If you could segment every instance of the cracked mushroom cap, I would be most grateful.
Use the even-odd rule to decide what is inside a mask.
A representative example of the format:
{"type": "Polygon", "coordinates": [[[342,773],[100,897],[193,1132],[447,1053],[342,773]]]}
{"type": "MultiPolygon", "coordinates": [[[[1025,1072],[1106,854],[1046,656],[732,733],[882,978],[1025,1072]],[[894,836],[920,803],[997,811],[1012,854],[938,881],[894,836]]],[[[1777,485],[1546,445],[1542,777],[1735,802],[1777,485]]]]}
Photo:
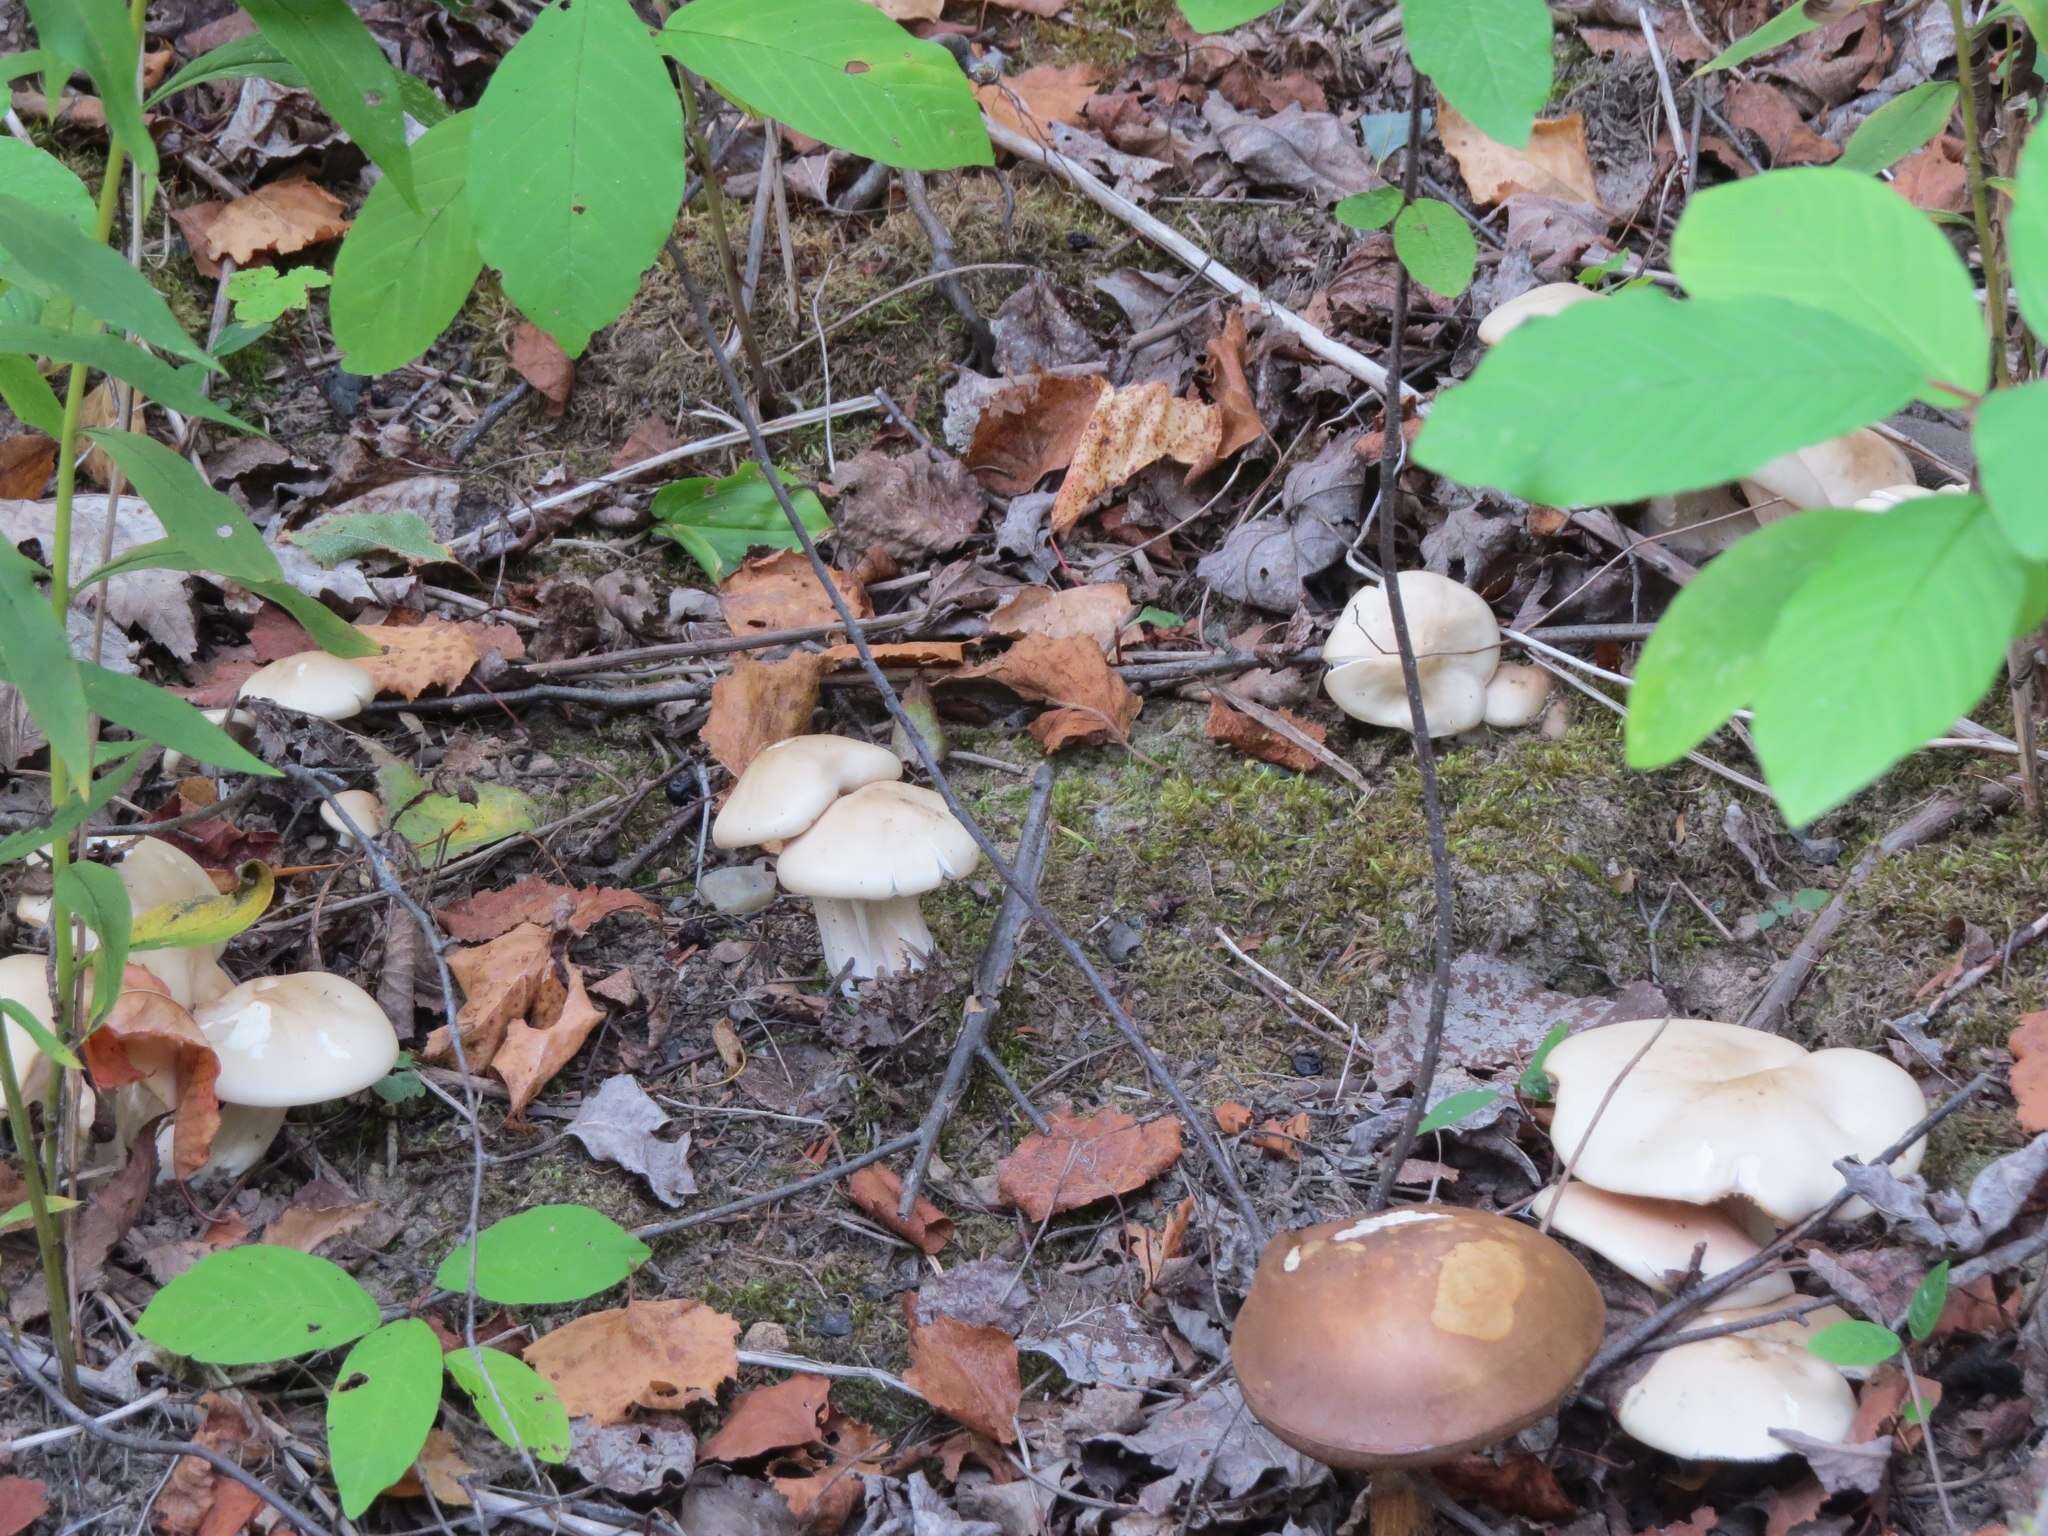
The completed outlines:
{"type": "Polygon", "coordinates": [[[1500,1440],[1551,1412],[1593,1355],[1603,1335],[1604,1305],[1594,1281],[1566,1249],[1529,1226],[1477,1210],[1422,1204],[1280,1234],[1268,1245],[1232,1332],[1232,1361],[1248,1408],[1268,1430],[1295,1448],[1333,1467],[1364,1468],[1431,1465],[1500,1440]]]}
{"type": "MultiPolygon", "coordinates": [[[[1927,1113],[1921,1090],[1907,1073],[1883,1057],[1856,1049],[1807,1050],[1780,1037],[1736,1025],[1689,1019],[1643,1019],[1591,1028],[1563,1040],[1545,1062],[1557,1094],[1550,1135],[1560,1155],[1586,1183],[1612,1192],[1703,1205],[1740,1196],[1782,1225],[1798,1220],[1828,1202],[1843,1186],[1834,1162],[1844,1157],[1870,1158],[1891,1145],[1927,1113]],[[1619,1081],[1603,1113],[1600,1103],[1619,1081]]],[[[1892,1165],[1902,1175],[1918,1167],[1925,1145],[1918,1142],[1892,1165]]]]}
{"type": "Polygon", "coordinates": [[[794,894],[840,900],[875,901],[920,895],[972,872],[979,860],[979,848],[938,794],[918,786],[887,781],[866,784],[832,803],[803,834],[784,846],[777,860],[777,876],[784,889],[794,894]]]}
{"type": "Polygon", "coordinates": [[[193,1018],[221,1060],[217,1091],[222,1102],[260,1108],[289,1107],[329,1101],[365,1089],[387,1074],[396,1062],[400,1043],[390,1022],[373,997],[344,978],[321,971],[259,978],[238,985],[215,1001],[193,1009],[193,1018]]]}
{"type": "MultiPolygon", "coordinates": [[[[1806,1345],[1815,1330],[1846,1317],[1838,1309],[1824,1308],[1807,1316],[1657,1352],[1648,1369],[1623,1395],[1615,1414],[1621,1428],[1639,1442],[1675,1456],[1696,1461],[1767,1462],[1794,1454],[1794,1448],[1771,1435],[1774,1429],[1792,1430],[1828,1442],[1845,1441],[1857,1414],[1854,1395],[1842,1372],[1813,1354],[1806,1345]]],[[[1774,1303],[1700,1313],[1687,1327],[1705,1327],[1746,1319],[1781,1307],[1774,1303]]]]}
{"type": "Polygon", "coordinates": [[[722,849],[779,844],[794,838],[811,826],[838,797],[866,785],[900,779],[903,765],[891,749],[826,733],[789,737],[762,750],[744,769],[713,825],[712,840],[722,849]]]}
{"type": "MultiPolygon", "coordinates": [[[[1632,1277],[1661,1292],[1669,1292],[1669,1275],[1688,1270],[1695,1247],[1705,1242],[1701,1273],[1709,1278],[1755,1256],[1761,1246],[1733,1217],[1715,1207],[1615,1194],[1576,1180],[1541,1191],[1530,1208],[1536,1217],[1549,1220],[1551,1230],[1589,1248],[1632,1277]]],[[[1730,1290],[1720,1301],[1724,1309],[1780,1301],[1794,1292],[1791,1277],[1783,1271],[1767,1271],[1730,1290]]]]}
{"type": "Polygon", "coordinates": [[[367,671],[350,661],[319,650],[290,655],[259,668],[243,682],[239,699],[267,701],[288,710],[332,721],[355,717],[375,696],[376,684],[367,671]]]}
{"type": "MultiPolygon", "coordinates": [[[[1500,664],[1500,630],[1486,602],[1459,582],[1425,571],[1406,571],[1399,576],[1411,640],[1416,656],[1426,723],[1431,737],[1453,734],[1476,727],[1486,716],[1486,688],[1500,664]]],[[[1326,692],[1348,715],[1372,724],[1403,730],[1410,728],[1410,714],[1385,586],[1367,586],[1354,595],[1343,610],[1323,650],[1326,692]]]]}
{"type": "Polygon", "coordinates": [[[1766,463],[1739,482],[1760,523],[1769,523],[1809,507],[1850,507],[1873,493],[1914,482],[1913,466],[1899,447],[1870,429],[1866,428],[1789,453],[1766,463]]]}
{"type": "Polygon", "coordinates": [[[1507,335],[1531,319],[1554,315],[1579,303],[1595,299],[1601,296],[1577,282],[1561,282],[1537,286],[1497,306],[1479,324],[1478,337],[1482,344],[1489,347],[1496,345],[1507,335]]]}

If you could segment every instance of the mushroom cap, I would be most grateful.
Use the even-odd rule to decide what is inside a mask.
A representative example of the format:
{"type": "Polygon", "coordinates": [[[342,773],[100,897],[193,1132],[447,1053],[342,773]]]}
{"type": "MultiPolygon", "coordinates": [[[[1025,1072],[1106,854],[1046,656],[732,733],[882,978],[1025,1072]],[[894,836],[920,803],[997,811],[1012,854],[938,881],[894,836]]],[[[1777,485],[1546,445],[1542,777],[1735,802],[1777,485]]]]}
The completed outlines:
{"type": "Polygon", "coordinates": [[[369,836],[374,837],[382,833],[386,824],[383,804],[376,794],[368,790],[351,789],[338,792],[331,800],[322,800],[320,808],[320,818],[344,845],[353,844],[356,839],[336,813],[336,805],[369,836]]]}
{"type": "Polygon", "coordinates": [[[1549,700],[1552,688],[1550,675],[1539,667],[1521,663],[1502,663],[1487,684],[1484,695],[1485,723],[1496,728],[1517,728],[1531,724],[1541,717],[1549,700]]]}
{"type": "Polygon", "coordinates": [[[866,784],[835,801],[806,830],[783,848],[777,860],[777,876],[784,889],[794,894],[843,900],[872,901],[919,895],[972,872],[980,857],[978,846],[938,794],[915,785],[886,781],[866,784]]]}
{"type": "Polygon", "coordinates": [[[254,1107],[288,1107],[323,1102],[357,1092],[382,1078],[396,1063],[400,1044],[390,1021],[370,995],[344,978],[322,971],[252,979],[193,1011],[194,1020],[221,1060],[217,1091],[220,1101],[254,1107]]]}
{"type": "Polygon", "coordinates": [[[1647,499],[1641,519],[1644,528],[1659,535],[1668,548],[1692,560],[1701,560],[1721,552],[1758,527],[1758,518],[1734,485],[1724,485],[1647,499]]]}
{"type": "Polygon", "coordinates": [[[1507,335],[1529,320],[1554,315],[1579,303],[1599,298],[1599,294],[1576,282],[1560,282],[1537,286],[1497,306],[1486,315],[1478,327],[1478,337],[1482,344],[1489,347],[1496,345],[1507,335]]]}
{"type": "Polygon", "coordinates": [[[375,695],[377,685],[366,670],[352,662],[323,651],[309,651],[287,656],[259,668],[242,683],[240,699],[268,701],[282,708],[328,720],[338,720],[357,716],[375,695]]]}
{"type": "MultiPolygon", "coordinates": [[[[1431,736],[1454,734],[1477,726],[1485,716],[1485,688],[1500,664],[1500,634],[1491,610],[1480,596],[1452,579],[1419,569],[1398,575],[1422,691],[1425,721],[1431,736]]],[[[1407,730],[1411,719],[1386,590],[1383,585],[1363,588],[1349,600],[1324,647],[1325,690],[1352,717],[1385,727],[1407,730]]]]}
{"type": "Polygon", "coordinates": [[[1867,427],[1775,458],[1742,479],[1740,486],[1751,502],[1758,521],[1766,524],[1809,507],[1850,507],[1873,492],[1914,482],[1911,463],[1899,447],[1867,427]]]}
{"type": "Polygon", "coordinates": [[[717,847],[729,849],[788,841],[808,829],[837,797],[867,784],[900,779],[903,765],[891,749],[827,733],[789,737],[762,750],[744,769],[713,825],[712,838],[717,847]]]}
{"type": "Polygon", "coordinates": [[[1950,484],[1931,489],[1912,482],[1878,488],[1859,498],[1854,504],[1854,509],[1869,512],[1885,512],[1907,501],[1938,495],[1967,494],[1968,486],[1961,484],[1950,484]]]}
{"type": "MultiPolygon", "coordinates": [[[[1717,1021],[1638,1019],[1584,1030],[1560,1043],[1545,1062],[1557,1092],[1551,1135],[1559,1154],[1584,1182],[1613,1192],[1702,1205],[1733,1197],[1747,1198],[1782,1225],[1824,1206],[1843,1186],[1834,1161],[1852,1156],[1868,1159],[1888,1147],[1926,1114],[1925,1098],[1911,1076],[1885,1058],[1857,1049],[1830,1049],[1812,1053],[1775,1035],[1717,1021]],[[1618,1078],[1619,1082],[1603,1113],[1600,1104],[1618,1078]]],[[[1917,1167],[1925,1146],[1918,1142],[1892,1165],[1902,1175],[1917,1167]]]]}
{"type": "MultiPolygon", "coordinates": [[[[1622,1430],[1643,1444],[1692,1461],[1769,1462],[1794,1453],[1794,1448],[1770,1434],[1773,1429],[1793,1430],[1831,1443],[1846,1440],[1856,1415],[1855,1397],[1842,1373],[1806,1348],[1815,1328],[1840,1318],[1824,1309],[1801,1320],[1790,1320],[1658,1352],[1647,1372],[1626,1391],[1615,1413],[1622,1430]]],[[[1782,1305],[1775,1303],[1700,1313],[1689,1326],[1711,1326],[1751,1317],[1782,1305]]]]}
{"type": "MultiPolygon", "coordinates": [[[[1552,1230],[1593,1250],[1625,1273],[1660,1292],[1669,1291],[1668,1274],[1687,1270],[1696,1245],[1706,1243],[1701,1274],[1710,1277],[1753,1257],[1761,1247],[1737,1221],[1719,1208],[1616,1194],[1577,1180],[1541,1191],[1530,1208],[1539,1219],[1548,1218],[1552,1230]]],[[[1724,1309],[1780,1301],[1795,1290],[1790,1276],[1781,1270],[1760,1274],[1728,1292],[1720,1301],[1724,1309]]]]}
{"type": "MultiPolygon", "coordinates": [[[[34,952],[0,957],[0,997],[18,1003],[49,1031],[56,1032],[55,1014],[48,988],[45,957],[34,952]]],[[[31,1038],[14,1020],[0,1013],[0,1029],[4,1029],[16,1082],[25,1099],[40,1096],[50,1065],[31,1038]]]]}
{"type": "Polygon", "coordinates": [[[1429,1466],[1502,1439],[1552,1411],[1602,1340],[1605,1307],[1593,1279],[1567,1250],[1532,1227],[1481,1211],[1423,1204],[1281,1233],[1267,1246],[1232,1333],[1232,1360],[1247,1406],[1265,1427],[1288,1444],[1332,1467],[1429,1466]]]}

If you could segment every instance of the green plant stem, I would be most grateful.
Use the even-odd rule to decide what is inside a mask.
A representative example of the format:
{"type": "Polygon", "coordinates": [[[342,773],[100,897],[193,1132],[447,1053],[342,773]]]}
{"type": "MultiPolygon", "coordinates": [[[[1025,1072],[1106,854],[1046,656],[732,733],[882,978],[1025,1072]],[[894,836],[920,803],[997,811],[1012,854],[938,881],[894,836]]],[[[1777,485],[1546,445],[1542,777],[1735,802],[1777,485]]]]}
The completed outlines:
{"type": "Polygon", "coordinates": [[[772,401],[777,393],[752,326],[729,233],[725,201],[707,141],[702,132],[697,97],[698,79],[686,70],[681,72],[687,146],[699,167],[719,258],[721,274],[753,379],[757,398],[764,402],[772,401]]]}
{"type": "MultiPolygon", "coordinates": [[[[0,1026],[0,1090],[4,1090],[7,1118],[19,1157],[49,1304],[52,1335],[64,1391],[74,1401],[78,1395],[75,1346],[71,1328],[68,1292],[63,1265],[63,1237],[55,1213],[51,1211],[41,1165],[33,1151],[35,1144],[5,1028],[0,1026]]],[[[62,1068],[52,1062],[52,1080],[61,1083],[62,1068]]]]}

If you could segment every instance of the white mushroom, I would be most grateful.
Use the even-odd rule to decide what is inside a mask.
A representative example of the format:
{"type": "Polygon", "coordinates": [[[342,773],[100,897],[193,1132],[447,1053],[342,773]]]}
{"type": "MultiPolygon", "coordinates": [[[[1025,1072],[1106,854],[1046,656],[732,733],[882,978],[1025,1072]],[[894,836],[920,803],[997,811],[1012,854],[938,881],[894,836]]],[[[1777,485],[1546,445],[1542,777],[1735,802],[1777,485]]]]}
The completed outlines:
{"type": "Polygon", "coordinates": [[[309,651],[287,656],[257,669],[242,683],[240,699],[270,702],[284,709],[332,721],[355,717],[375,697],[376,685],[369,672],[354,662],[322,651],[309,651]]]}
{"type": "MultiPolygon", "coordinates": [[[[1755,1256],[1761,1247],[1733,1218],[1715,1207],[1615,1194],[1577,1180],[1539,1192],[1530,1209],[1538,1218],[1549,1220],[1552,1231],[1585,1245],[1634,1278],[1661,1292],[1669,1292],[1671,1275],[1687,1272],[1695,1249],[1704,1242],[1700,1274],[1709,1278],[1755,1256]]],[[[1780,1301],[1794,1292],[1791,1277],[1780,1269],[1758,1275],[1726,1293],[1719,1304],[1725,1309],[1780,1301]]]]}
{"type": "MultiPolygon", "coordinates": [[[[27,953],[0,957],[0,997],[19,1004],[53,1035],[57,1031],[56,1017],[48,989],[46,956],[27,953]]],[[[12,1019],[0,1014],[0,1028],[4,1028],[16,1083],[25,1102],[40,1099],[46,1090],[52,1065],[30,1036],[12,1019]]]]}
{"type": "MultiPolygon", "coordinates": [[[[1688,1019],[1642,1019],[1584,1030],[1560,1043],[1545,1062],[1557,1093],[1551,1135],[1560,1155],[1584,1182],[1613,1192],[1703,1205],[1735,1197],[1747,1199],[1780,1224],[1799,1220],[1830,1201],[1843,1187],[1836,1160],[1877,1155],[1925,1116],[1924,1098],[1911,1076],[1882,1056],[1852,1048],[1809,1052],[1780,1037],[1730,1024],[1688,1019]]],[[[1925,1143],[1916,1143],[1891,1166],[1901,1175],[1917,1168],[1925,1143]]]]}
{"type": "MultiPolygon", "coordinates": [[[[114,852],[114,868],[128,894],[132,918],[173,903],[212,898],[218,893],[211,877],[200,863],[168,841],[153,836],[124,836],[93,838],[93,847],[114,852]]],[[[218,964],[226,943],[135,951],[130,960],[161,980],[177,1002],[188,1009],[219,996],[235,983],[218,964]]],[[[14,908],[18,919],[35,927],[47,926],[51,909],[49,896],[21,897],[14,908]]],[[[88,932],[87,949],[97,942],[88,932]]]]}
{"type": "MultiPolygon", "coordinates": [[[[1485,601],[1457,581],[1425,571],[1406,571],[1398,577],[1420,681],[1425,723],[1431,737],[1455,734],[1475,727],[1485,718],[1487,685],[1500,664],[1499,628],[1485,601]]],[[[1343,610],[1323,650],[1326,692],[1349,716],[1378,725],[1406,731],[1412,721],[1385,587],[1367,586],[1354,595],[1343,610]]]]}
{"type": "Polygon", "coordinates": [[[1739,482],[1760,523],[1772,522],[1805,509],[1819,507],[1850,507],[1875,492],[1914,481],[1911,463],[1900,448],[1868,427],[1792,452],[1770,461],[1739,482]]]}
{"type": "Polygon", "coordinates": [[[865,978],[921,969],[934,944],[917,898],[942,884],[966,876],[978,863],[979,851],[967,829],[953,817],[941,796],[919,787],[886,780],[867,784],[837,800],[780,852],[776,873],[785,890],[812,898],[828,973],[836,976],[849,967],[852,978],[865,978]]]}
{"type": "Polygon", "coordinates": [[[1724,485],[1648,499],[1641,520],[1646,530],[1661,537],[1659,541],[1688,560],[1701,561],[1723,551],[1759,526],[1758,518],[1733,485],[1724,485]]]}
{"type": "MultiPolygon", "coordinates": [[[[217,1176],[229,1180],[240,1179],[262,1160],[283,1126],[287,1112],[284,1107],[256,1107],[223,1103],[218,1127],[205,1162],[189,1176],[188,1183],[217,1176]]],[[[172,1179],[174,1126],[167,1121],[156,1134],[159,1153],[159,1183],[172,1179]]]]}
{"type": "Polygon", "coordinates": [[[762,750],[745,768],[713,825],[712,840],[722,850],[761,845],[772,852],[810,827],[839,796],[868,784],[901,779],[902,763],[889,748],[826,733],[789,737],[762,750]]]}
{"type": "Polygon", "coordinates": [[[384,1077],[396,1063],[400,1044],[390,1021],[370,995],[344,978],[323,971],[259,978],[240,984],[215,1001],[193,1010],[194,1020],[221,1060],[217,1091],[222,1102],[260,1108],[279,1108],[323,1102],[360,1091],[384,1077]]]}
{"type": "Polygon", "coordinates": [[[1507,335],[1531,319],[1552,316],[1577,304],[1602,297],[1579,283],[1561,282],[1540,285],[1502,303],[1489,312],[1478,327],[1478,338],[1483,345],[1490,347],[1497,344],[1507,335]]]}
{"type": "Polygon", "coordinates": [[[331,801],[323,800],[320,807],[320,820],[334,832],[341,847],[353,846],[357,839],[336,813],[336,806],[367,835],[374,838],[383,832],[386,824],[383,805],[375,793],[366,790],[352,789],[336,793],[331,801]]]}
{"type": "Polygon", "coordinates": [[[1967,494],[1968,486],[1961,484],[1951,484],[1931,489],[1912,483],[1901,484],[1882,487],[1863,496],[1854,502],[1854,509],[1869,512],[1886,512],[1907,501],[1919,499],[1934,495],[1948,495],[1967,494]]]}
{"type": "Polygon", "coordinates": [[[1518,728],[1532,724],[1542,716],[1551,694],[1552,685],[1550,675],[1539,667],[1521,663],[1502,663],[1486,685],[1484,697],[1484,722],[1496,728],[1518,728]]]}

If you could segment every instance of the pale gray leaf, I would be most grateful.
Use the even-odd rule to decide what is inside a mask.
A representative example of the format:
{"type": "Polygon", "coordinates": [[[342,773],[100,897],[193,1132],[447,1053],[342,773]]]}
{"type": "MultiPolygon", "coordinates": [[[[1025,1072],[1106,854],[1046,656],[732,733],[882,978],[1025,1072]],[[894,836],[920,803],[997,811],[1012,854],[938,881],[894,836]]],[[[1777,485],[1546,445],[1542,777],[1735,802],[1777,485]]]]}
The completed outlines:
{"type": "Polygon", "coordinates": [[[667,1482],[679,1486],[687,1481],[696,1464],[697,1438],[678,1422],[639,1421],[603,1428],[581,1418],[571,1421],[572,1447],[567,1463],[595,1485],[618,1495],[635,1496],[659,1493],[667,1482]]]}
{"type": "Polygon", "coordinates": [[[1892,1443],[1889,1435],[1865,1442],[1845,1444],[1827,1441],[1792,1430],[1774,1428],[1770,1431],[1773,1436],[1795,1449],[1807,1462],[1830,1496],[1852,1491],[1867,1495],[1877,1493],[1883,1485],[1890,1459],[1892,1443]]]}
{"type": "Polygon", "coordinates": [[[608,1078],[596,1093],[584,1100],[566,1133],[577,1138],[591,1155],[643,1176],[656,1198],[672,1208],[698,1191],[687,1162],[691,1139],[687,1134],[673,1141],[660,1140],[658,1133],[670,1119],[631,1075],[621,1073],[608,1078]]]}
{"type": "Polygon", "coordinates": [[[1129,1303],[1114,1303],[1097,1308],[1049,1330],[1018,1339],[1019,1348],[1052,1358],[1071,1381],[1127,1387],[1146,1387],[1173,1374],[1177,1366],[1171,1351],[1142,1313],[1129,1303]]]}
{"type": "Polygon", "coordinates": [[[1991,1162],[1973,1179],[1967,1198],[1968,1213],[1978,1222],[1980,1243],[2001,1234],[2016,1219],[2048,1174],[2048,1132],[2037,1136],[2023,1148],[1991,1162]]]}

